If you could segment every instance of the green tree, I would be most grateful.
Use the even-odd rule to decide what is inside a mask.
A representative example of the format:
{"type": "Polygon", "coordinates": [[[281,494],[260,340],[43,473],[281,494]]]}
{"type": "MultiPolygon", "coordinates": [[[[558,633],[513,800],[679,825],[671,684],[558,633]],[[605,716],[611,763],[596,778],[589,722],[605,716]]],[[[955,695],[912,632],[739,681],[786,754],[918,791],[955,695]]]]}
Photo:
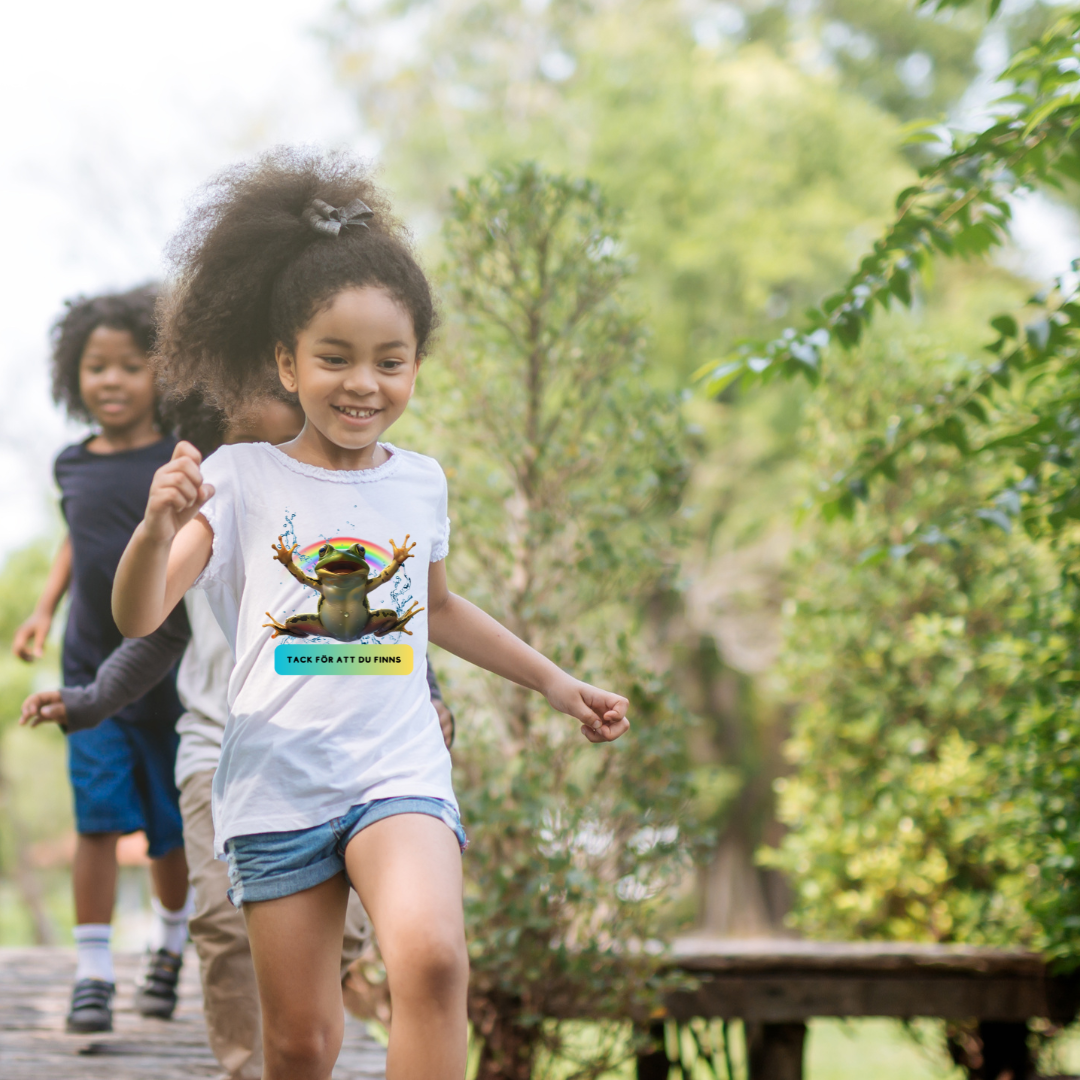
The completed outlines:
{"type": "MultiPolygon", "coordinates": [[[[50,789],[45,796],[33,779],[17,775],[10,760],[13,740],[18,733],[15,726],[24,699],[32,690],[37,671],[11,655],[11,644],[16,630],[32,607],[42,587],[50,565],[51,545],[36,543],[9,556],[0,570],[0,877],[12,881],[29,921],[32,938],[36,944],[54,944],[55,928],[47,911],[42,886],[29,860],[29,843],[52,835],[58,825],[67,826],[65,795],[50,789]],[[62,798],[60,815],[55,811],[54,800],[62,798]]],[[[58,733],[44,733],[54,750],[63,737],[58,733]]],[[[44,662],[50,666],[54,659],[51,654],[44,662]]]]}
{"type": "MultiPolygon", "coordinates": [[[[904,549],[904,571],[869,567],[857,578],[841,575],[849,594],[864,601],[869,618],[845,601],[811,604],[810,622],[837,637],[835,674],[804,678],[839,709],[834,726],[811,706],[794,749],[803,767],[786,795],[789,820],[823,781],[812,774],[826,752],[862,762],[865,794],[832,790],[824,802],[840,839],[802,819],[778,859],[796,875],[807,925],[985,938],[1020,932],[1071,968],[1080,962],[1080,869],[1077,728],[1080,681],[1077,623],[1080,498],[1076,462],[1079,303],[1067,281],[1032,297],[1024,313],[1000,314],[991,321],[988,358],[925,374],[909,394],[869,422],[854,425],[832,487],[823,502],[826,517],[851,519],[843,528],[864,539],[887,532],[891,506],[910,494],[904,535],[890,546],[904,549]],[[874,851],[865,845],[869,829],[892,830],[881,848],[897,874],[874,877],[874,851]],[[859,664],[872,660],[889,668],[882,682],[893,691],[873,702],[859,664]],[[918,753],[902,740],[921,724],[918,753]],[[897,884],[901,864],[910,872],[907,886],[897,884]],[[897,776],[910,794],[898,799],[897,776]],[[938,746],[922,762],[923,744],[938,746]]],[[[714,392],[737,381],[801,374],[816,382],[837,357],[830,344],[861,350],[876,309],[913,302],[921,276],[940,258],[978,257],[1007,240],[1013,200],[1018,193],[1056,188],[1067,193],[1080,175],[1080,15],[1071,13],[1015,56],[1002,78],[1008,94],[986,129],[973,133],[927,132],[941,153],[897,199],[897,216],[845,286],[811,313],[810,326],[765,343],[744,346],[708,373],[714,392]]]]}
{"type": "MultiPolygon", "coordinates": [[[[812,936],[1042,945],[1043,939],[1032,909],[1042,885],[1032,873],[1033,839],[999,780],[1017,744],[1019,720],[1030,707],[1043,647],[1032,642],[1032,630],[1047,615],[1058,621],[1058,565],[1050,546],[1018,532],[1007,534],[976,516],[1009,475],[1008,463],[988,457],[958,463],[948,447],[932,446],[899,469],[895,482],[875,492],[867,512],[850,521],[809,523],[792,565],[786,649],[780,667],[786,697],[802,702],[786,752],[796,771],[780,781],[780,815],[791,831],[765,861],[787,872],[796,892],[794,923],[812,936]]],[[[805,441],[816,449],[808,469],[825,476],[843,464],[867,431],[921,396],[927,382],[963,369],[966,361],[894,318],[841,365],[830,366],[819,392],[806,403],[805,441]]]]}
{"type": "MultiPolygon", "coordinates": [[[[676,510],[686,475],[686,438],[675,402],[642,379],[644,328],[625,297],[628,265],[618,233],[618,216],[594,185],[522,165],[491,171],[454,192],[446,232],[446,327],[442,361],[427,369],[416,421],[446,465],[454,502],[453,581],[524,638],[585,678],[619,688],[631,698],[632,731],[616,745],[594,749],[537,697],[485,676],[447,668],[463,725],[455,756],[459,793],[471,840],[466,866],[466,907],[472,967],[470,1014],[483,1043],[479,1076],[487,1080],[524,1080],[563,1043],[559,1020],[580,1015],[642,1019],[655,1001],[657,912],[680,884],[708,824],[689,812],[696,785],[685,750],[685,722],[657,666],[640,605],[674,570],[676,510]]],[[[574,1075],[597,1076],[625,1049],[624,1043],[600,1041],[574,1075]]]]}
{"type": "MultiPolygon", "coordinates": [[[[691,371],[741,336],[780,327],[787,311],[799,310],[848,273],[854,250],[852,236],[868,236],[889,213],[888,191],[905,183],[910,171],[896,150],[895,119],[829,78],[807,74],[781,38],[698,43],[710,5],[685,5],[679,0],[633,0],[611,5],[568,0],[526,5],[514,0],[439,0],[386,5],[343,5],[329,29],[339,73],[355,89],[363,120],[381,138],[388,175],[397,190],[429,213],[443,214],[443,187],[493,162],[526,157],[552,168],[589,175],[627,212],[624,240],[638,261],[633,287],[653,329],[648,377],[672,389],[684,386],[691,371]],[[419,42],[408,54],[393,54],[393,43],[408,31],[419,42]]],[[[907,13],[907,22],[929,37],[924,21],[907,13]]]]}
{"type": "MultiPolygon", "coordinates": [[[[702,20],[717,7],[672,0],[629,0],[619,3],[434,0],[430,3],[344,4],[330,30],[339,74],[355,90],[364,120],[381,138],[388,179],[433,221],[449,211],[441,186],[493,162],[526,156],[554,169],[590,176],[627,215],[621,238],[636,267],[625,287],[651,326],[642,375],[654,386],[681,391],[698,365],[744,334],[766,332],[846,276],[859,243],[890,213],[888,191],[913,179],[912,167],[897,150],[897,119],[839,83],[831,69],[811,75],[794,43],[799,31],[786,18],[771,37],[747,21],[753,36],[710,38],[702,20]],[[405,30],[414,47],[407,53],[393,53],[405,30]]],[[[699,761],[710,761],[717,783],[742,785],[705,878],[703,913],[712,929],[730,932],[738,921],[761,930],[783,905],[781,893],[770,910],[750,854],[771,822],[771,791],[785,719],[758,690],[759,670],[749,671],[715,639],[717,619],[710,610],[691,626],[682,597],[727,574],[729,547],[751,548],[776,534],[776,518],[788,508],[787,475],[800,447],[789,435],[800,395],[779,393],[774,420],[761,423],[755,402],[696,409],[694,504],[699,506],[686,592],[649,598],[683,701],[706,719],[694,749],[699,761]]],[[[763,595],[733,600],[740,609],[774,603],[777,566],[765,561],[749,575],[763,595]]],[[[931,25],[889,2],[889,11],[921,34],[931,25]]]]}

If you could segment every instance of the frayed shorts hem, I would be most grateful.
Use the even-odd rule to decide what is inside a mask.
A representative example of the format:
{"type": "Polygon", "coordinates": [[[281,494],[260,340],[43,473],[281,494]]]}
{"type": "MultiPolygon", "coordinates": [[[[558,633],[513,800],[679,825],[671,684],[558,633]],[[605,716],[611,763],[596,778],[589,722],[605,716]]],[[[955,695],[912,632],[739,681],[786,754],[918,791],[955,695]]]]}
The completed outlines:
{"type": "Polygon", "coordinates": [[[346,846],[360,831],[382,819],[400,814],[417,813],[438,818],[454,832],[462,852],[467,847],[468,841],[455,806],[444,800],[423,796],[408,796],[376,800],[355,806],[344,814],[324,824],[301,830],[244,835],[231,838],[224,844],[231,887],[227,895],[234,906],[240,908],[245,903],[277,899],[312,888],[340,873],[347,875],[344,854],[346,846]]]}

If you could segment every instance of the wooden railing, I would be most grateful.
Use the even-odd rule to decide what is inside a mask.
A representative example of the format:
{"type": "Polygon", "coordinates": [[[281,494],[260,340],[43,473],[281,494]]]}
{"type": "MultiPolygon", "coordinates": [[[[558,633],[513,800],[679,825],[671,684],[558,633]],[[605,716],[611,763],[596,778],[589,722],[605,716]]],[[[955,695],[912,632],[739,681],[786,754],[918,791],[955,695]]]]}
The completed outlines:
{"type": "MultiPolygon", "coordinates": [[[[1058,1023],[1072,1022],[1080,1006],[1080,981],[1073,977],[1050,975],[1042,958],[1031,952],[974,947],[891,943],[813,942],[781,939],[739,940],[684,938],[674,944],[673,964],[696,977],[697,989],[672,994],[667,1001],[667,1017],[682,1024],[699,1017],[743,1021],[747,1035],[749,1080],[802,1080],[806,1021],[816,1017],[887,1017],[905,1019],[924,1017],[977,1021],[982,1047],[979,1080],[1025,1080],[1031,1073],[1028,1046],[1028,1023],[1035,1018],[1047,1018],[1058,1023]]],[[[665,1050],[658,1048],[638,1060],[638,1080],[667,1080],[670,1065],[665,1050]]]]}

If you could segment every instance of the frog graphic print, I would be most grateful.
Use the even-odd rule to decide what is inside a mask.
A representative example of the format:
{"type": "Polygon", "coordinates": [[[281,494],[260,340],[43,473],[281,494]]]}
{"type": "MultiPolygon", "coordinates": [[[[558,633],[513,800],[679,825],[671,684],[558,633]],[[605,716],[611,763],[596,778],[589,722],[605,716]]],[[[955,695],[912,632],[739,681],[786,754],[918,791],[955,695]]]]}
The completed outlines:
{"type": "Polygon", "coordinates": [[[381,571],[373,576],[367,549],[375,546],[352,538],[337,538],[319,543],[310,575],[295,559],[298,544],[287,545],[281,535],[273,546],[273,558],[280,562],[296,580],[319,594],[317,612],[288,616],[283,623],[267,612],[270,622],[263,625],[273,629],[272,639],[281,636],[295,637],[326,636],[341,642],[351,643],[368,636],[379,638],[398,631],[412,636],[406,625],[423,609],[414,601],[401,614],[394,608],[371,610],[368,597],[371,592],[390,581],[407,560],[412,558],[412,547],[408,534],[400,547],[391,539],[392,558],[381,571]]]}

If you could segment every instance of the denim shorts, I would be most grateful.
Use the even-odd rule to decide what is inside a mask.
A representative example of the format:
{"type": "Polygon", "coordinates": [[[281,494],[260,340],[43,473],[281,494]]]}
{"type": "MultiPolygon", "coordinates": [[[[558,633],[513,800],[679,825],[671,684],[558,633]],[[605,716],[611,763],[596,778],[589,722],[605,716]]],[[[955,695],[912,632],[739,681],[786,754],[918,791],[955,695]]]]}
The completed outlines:
{"type": "Polygon", "coordinates": [[[434,797],[408,796],[381,799],[357,805],[328,823],[301,830],[244,835],[231,838],[225,844],[230,882],[229,898],[237,909],[244,903],[281,898],[316,886],[340,873],[346,872],[344,854],[347,845],[362,829],[384,818],[401,814],[419,813],[438,818],[454,832],[462,852],[467,847],[467,839],[456,808],[449,802],[434,797]]]}

